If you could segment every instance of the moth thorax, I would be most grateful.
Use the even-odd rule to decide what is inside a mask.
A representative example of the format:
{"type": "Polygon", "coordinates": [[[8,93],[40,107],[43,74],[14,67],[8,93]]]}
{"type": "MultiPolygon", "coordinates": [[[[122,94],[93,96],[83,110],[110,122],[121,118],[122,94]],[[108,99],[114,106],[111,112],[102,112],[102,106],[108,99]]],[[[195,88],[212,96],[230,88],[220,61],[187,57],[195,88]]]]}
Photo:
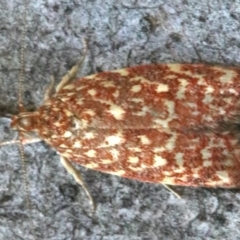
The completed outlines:
{"type": "Polygon", "coordinates": [[[20,131],[25,132],[36,131],[36,126],[39,118],[37,113],[33,112],[24,112],[12,117],[11,127],[20,131]]]}

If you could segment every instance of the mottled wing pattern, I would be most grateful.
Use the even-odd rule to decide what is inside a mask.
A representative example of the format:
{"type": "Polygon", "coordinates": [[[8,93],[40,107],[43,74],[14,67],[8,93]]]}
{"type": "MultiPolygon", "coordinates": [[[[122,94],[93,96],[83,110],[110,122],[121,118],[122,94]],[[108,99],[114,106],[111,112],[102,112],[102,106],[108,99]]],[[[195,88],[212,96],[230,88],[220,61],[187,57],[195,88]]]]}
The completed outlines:
{"type": "Polygon", "coordinates": [[[142,181],[178,185],[218,187],[237,187],[240,182],[240,147],[238,139],[239,131],[238,123],[240,106],[239,102],[240,84],[240,71],[236,69],[227,69],[218,67],[194,64],[169,64],[163,65],[157,64],[155,65],[145,65],[114,71],[101,73],[82,78],[66,86],[46,103],[38,109],[39,116],[35,128],[43,139],[55,148],[62,155],[73,161],[86,167],[100,171],[142,181]]]}

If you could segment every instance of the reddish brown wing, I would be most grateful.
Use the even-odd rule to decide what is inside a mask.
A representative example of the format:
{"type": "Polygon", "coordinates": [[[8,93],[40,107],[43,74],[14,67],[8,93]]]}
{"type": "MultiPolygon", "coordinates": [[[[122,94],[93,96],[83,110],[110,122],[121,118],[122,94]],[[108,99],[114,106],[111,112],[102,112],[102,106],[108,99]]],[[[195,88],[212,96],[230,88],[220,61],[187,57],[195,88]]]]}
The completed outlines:
{"type": "Polygon", "coordinates": [[[168,65],[148,65],[93,75],[78,80],[66,86],[45,105],[40,108],[39,128],[48,126],[40,131],[40,136],[56,149],[59,153],[73,161],[89,168],[142,181],[153,182],[161,182],[169,184],[197,186],[230,187],[238,186],[240,182],[239,172],[240,168],[239,155],[240,148],[237,137],[238,124],[237,120],[239,112],[240,75],[238,70],[213,67],[202,65],[170,64],[168,65]]]}

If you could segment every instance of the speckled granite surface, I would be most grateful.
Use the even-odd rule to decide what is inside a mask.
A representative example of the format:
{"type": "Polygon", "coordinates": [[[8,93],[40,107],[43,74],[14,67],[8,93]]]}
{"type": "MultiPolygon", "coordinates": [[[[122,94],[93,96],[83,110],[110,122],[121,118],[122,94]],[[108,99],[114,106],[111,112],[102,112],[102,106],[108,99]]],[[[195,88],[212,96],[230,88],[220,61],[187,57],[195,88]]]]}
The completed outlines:
{"type": "MultiPolygon", "coordinates": [[[[179,200],[162,186],[140,183],[84,169],[78,166],[97,204],[96,214],[92,217],[86,195],[83,191],[66,172],[60,164],[59,157],[52,148],[41,142],[25,146],[32,209],[33,230],[30,223],[26,206],[21,171],[21,162],[17,146],[0,147],[0,240],[10,239],[85,240],[150,240],[165,239],[169,240],[222,239],[240,240],[240,190],[179,188],[175,188],[183,197],[179,200]]],[[[120,1],[104,0],[89,1],[73,0],[58,1],[54,0],[30,1],[29,7],[26,46],[26,73],[24,97],[25,106],[29,109],[40,105],[51,75],[54,74],[58,79],[74,64],[82,50],[82,38],[88,39],[89,51],[80,75],[86,75],[106,70],[110,70],[143,63],[168,62],[203,62],[240,66],[240,1],[202,1],[192,0],[160,1],[162,0],[148,1],[124,0],[120,1]]],[[[17,82],[19,74],[20,33],[22,22],[23,0],[0,0],[0,115],[17,112],[17,82]]],[[[0,140],[11,138],[7,119],[0,118],[0,140]]]]}

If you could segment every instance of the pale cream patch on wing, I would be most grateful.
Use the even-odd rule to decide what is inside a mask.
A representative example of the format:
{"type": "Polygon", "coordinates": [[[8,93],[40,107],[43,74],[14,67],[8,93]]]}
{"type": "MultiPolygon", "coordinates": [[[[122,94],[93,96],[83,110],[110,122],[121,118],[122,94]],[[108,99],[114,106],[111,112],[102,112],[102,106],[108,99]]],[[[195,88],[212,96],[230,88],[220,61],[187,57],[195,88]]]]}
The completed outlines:
{"type": "Polygon", "coordinates": [[[84,129],[88,127],[89,125],[89,121],[85,119],[82,119],[81,122],[82,129],[84,129]]]}
{"type": "MultiPolygon", "coordinates": [[[[178,179],[184,182],[188,182],[188,180],[187,175],[183,175],[178,179]]],[[[175,185],[176,185],[176,184],[175,183],[175,185]]]]}
{"type": "Polygon", "coordinates": [[[129,169],[133,170],[131,171],[139,172],[144,170],[144,167],[140,166],[142,167],[137,167],[129,166],[129,169]]]}
{"type": "Polygon", "coordinates": [[[139,135],[141,136],[136,136],[140,139],[141,143],[141,144],[146,145],[147,145],[151,144],[151,140],[145,135],[139,135]]]}
{"type": "Polygon", "coordinates": [[[101,159],[101,163],[104,164],[109,164],[113,162],[111,159],[101,159]]]}
{"type": "MultiPolygon", "coordinates": [[[[229,183],[230,181],[230,179],[228,173],[225,171],[217,171],[216,174],[220,179],[220,183],[229,183]]],[[[218,183],[219,185],[219,182],[218,183]]]]}
{"type": "Polygon", "coordinates": [[[73,148],[81,148],[82,147],[82,143],[79,141],[75,141],[73,145],[73,148]]]}
{"type": "Polygon", "coordinates": [[[183,71],[181,70],[182,64],[167,64],[167,68],[168,67],[170,71],[177,72],[179,73],[183,71]]]}
{"type": "Polygon", "coordinates": [[[118,150],[113,148],[114,149],[110,149],[109,151],[112,156],[112,157],[114,160],[118,160],[120,153],[118,150]]]}
{"type": "Polygon", "coordinates": [[[89,114],[87,115],[94,116],[96,114],[95,111],[94,111],[91,109],[86,109],[82,112],[85,114],[89,114]]]}
{"type": "Polygon", "coordinates": [[[143,152],[141,151],[143,150],[138,147],[129,147],[129,150],[133,152],[143,152]]]}
{"type": "Polygon", "coordinates": [[[111,104],[109,109],[108,112],[117,120],[122,120],[124,118],[124,114],[126,113],[124,109],[121,107],[117,105],[113,104],[111,104]]]}
{"type": "Polygon", "coordinates": [[[111,81],[105,81],[101,82],[101,85],[106,88],[113,87],[115,87],[115,84],[111,81]]]}
{"type": "Polygon", "coordinates": [[[92,150],[89,150],[83,153],[88,157],[93,158],[97,157],[96,156],[96,151],[94,149],[90,149],[92,150]]]}
{"type": "Polygon", "coordinates": [[[223,165],[226,166],[233,166],[233,161],[229,159],[224,161],[223,160],[223,165]]]}
{"type": "Polygon", "coordinates": [[[184,79],[178,79],[179,83],[180,81],[180,86],[176,94],[176,98],[180,100],[185,98],[185,96],[186,88],[189,83],[184,79]]]}
{"type": "Polygon", "coordinates": [[[77,86],[76,90],[79,91],[87,87],[87,85],[82,85],[78,87],[77,86]]]}
{"type": "Polygon", "coordinates": [[[170,138],[167,142],[165,146],[167,150],[172,151],[175,147],[176,145],[177,133],[175,133],[173,132],[171,137],[170,138]]]}
{"type": "Polygon", "coordinates": [[[78,99],[77,98],[76,104],[81,105],[85,104],[84,103],[84,99],[82,98],[78,99]]]}
{"type": "Polygon", "coordinates": [[[220,115],[225,115],[226,113],[226,112],[223,108],[219,108],[218,110],[220,115]]]}
{"type": "MultiPolygon", "coordinates": [[[[225,148],[225,141],[224,143],[223,139],[215,138],[217,139],[213,138],[210,138],[209,144],[208,145],[209,149],[213,148],[214,147],[218,147],[225,148]]],[[[230,143],[233,144],[235,143],[236,145],[238,142],[238,140],[233,140],[235,141],[230,143]]]]}
{"type": "Polygon", "coordinates": [[[119,69],[111,71],[111,72],[116,73],[118,73],[122,76],[128,76],[129,74],[128,70],[124,68],[125,69],[119,69]]]}
{"type": "Polygon", "coordinates": [[[82,125],[82,123],[79,119],[74,117],[73,119],[74,129],[76,130],[81,129],[82,125]]]}
{"type": "Polygon", "coordinates": [[[153,167],[161,167],[166,165],[167,164],[167,160],[164,158],[158,155],[154,155],[154,162],[153,167]]]}
{"type": "Polygon", "coordinates": [[[179,167],[183,167],[184,159],[183,158],[184,154],[180,152],[179,152],[175,154],[175,157],[176,163],[179,167]]]}
{"type": "Polygon", "coordinates": [[[72,136],[72,133],[70,131],[66,131],[63,135],[64,138],[68,138],[72,136]]]}
{"type": "Polygon", "coordinates": [[[143,99],[139,98],[131,98],[128,100],[136,103],[143,102],[143,99]]]}
{"type": "Polygon", "coordinates": [[[120,93],[119,94],[119,90],[117,90],[112,94],[114,98],[118,98],[120,93]]]}
{"type": "Polygon", "coordinates": [[[212,153],[208,150],[210,149],[205,148],[200,151],[200,152],[203,159],[208,159],[212,157],[212,153]]]}
{"type": "Polygon", "coordinates": [[[177,133],[176,133],[169,131],[165,130],[165,132],[171,134],[171,137],[167,140],[165,145],[160,147],[155,147],[153,150],[154,153],[159,153],[165,151],[171,151],[169,152],[173,151],[173,150],[176,146],[177,133]]]}
{"type": "Polygon", "coordinates": [[[215,120],[213,119],[212,116],[207,115],[203,115],[202,118],[207,122],[211,122],[215,120]]]}
{"type": "Polygon", "coordinates": [[[84,132],[83,137],[83,139],[94,139],[96,137],[94,133],[92,132],[84,132]]]}
{"type": "Polygon", "coordinates": [[[71,112],[68,110],[67,109],[63,109],[64,113],[69,117],[73,116],[72,112],[71,112]]]}
{"type": "Polygon", "coordinates": [[[90,79],[99,80],[99,77],[97,75],[99,74],[97,73],[98,74],[94,74],[87,76],[85,76],[84,79],[90,79]]]}
{"type": "Polygon", "coordinates": [[[125,142],[125,139],[121,133],[116,133],[118,134],[107,136],[105,139],[105,140],[106,145],[104,145],[108,147],[112,146],[119,145],[125,142]]]}
{"type": "Polygon", "coordinates": [[[167,109],[168,117],[165,119],[154,119],[153,122],[154,122],[156,126],[154,126],[159,128],[161,126],[162,128],[166,128],[167,130],[168,126],[168,123],[172,120],[174,119],[175,113],[175,105],[174,101],[166,100],[165,102],[164,100],[164,105],[165,105],[167,109]]]}
{"type": "Polygon", "coordinates": [[[69,92],[71,93],[67,93],[67,97],[68,95],[69,97],[75,95],[77,93],[73,92],[69,92]]]}
{"type": "Polygon", "coordinates": [[[149,107],[145,106],[144,105],[141,109],[141,111],[131,113],[133,114],[131,115],[142,116],[146,116],[147,112],[151,111],[150,110],[149,107]]]}
{"type": "Polygon", "coordinates": [[[135,93],[140,92],[142,88],[143,87],[139,84],[137,85],[132,86],[130,91],[131,91],[135,93]]]}
{"type": "Polygon", "coordinates": [[[139,157],[134,156],[130,156],[130,158],[129,156],[127,161],[130,163],[131,163],[135,164],[139,162],[139,157]]]}
{"type": "Polygon", "coordinates": [[[173,115],[174,115],[175,111],[175,102],[173,101],[168,100],[164,102],[168,110],[168,112],[171,117],[171,120],[173,115]]]}
{"type": "Polygon", "coordinates": [[[236,96],[240,95],[238,94],[240,93],[235,90],[236,89],[231,88],[229,89],[228,90],[228,91],[236,96]]]}
{"type": "Polygon", "coordinates": [[[54,126],[59,127],[61,126],[61,123],[59,122],[54,122],[54,124],[53,122],[54,126]]]}
{"type": "Polygon", "coordinates": [[[130,79],[135,82],[139,82],[143,84],[156,85],[156,83],[149,80],[143,77],[139,76],[135,77],[130,79]]]}
{"type": "MultiPolygon", "coordinates": [[[[171,177],[165,176],[163,180],[160,182],[168,185],[175,185],[175,178],[171,177]]],[[[166,176],[166,173],[165,174],[166,176]]]]}
{"type": "Polygon", "coordinates": [[[49,135],[48,137],[49,139],[53,138],[52,135],[53,137],[52,133],[49,134],[49,129],[45,127],[41,128],[43,129],[36,129],[34,130],[36,134],[39,134],[41,132],[42,135],[49,135]]]}
{"type": "Polygon", "coordinates": [[[83,165],[87,168],[94,169],[98,168],[99,164],[93,162],[91,163],[90,163],[83,165]]]}
{"type": "MultiPolygon", "coordinates": [[[[68,102],[70,99],[71,98],[65,95],[63,96],[61,96],[61,101],[66,102],[68,102]]],[[[46,105],[46,103],[43,104],[46,105]]]]}
{"type": "Polygon", "coordinates": [[[183,167],[181,167],[179,168],[173,169],[173,172],[176,173],[183,173],[187,170],[183,167]]]}
{"type": "Polygon", "coordinates": [[[188,102],[185,104],[193,110],[196,110],[198,107],[196,103],[188,102]]]}
{"type": "Polygon", "coordinates": [[[212,93],[216,90],[210,85],[208,85],[206,88],[206,94],[212,93]]]}
{"type": "Polygon", "coordinates": [[[213,96],[209,94],[205,94],[203,101],[204,104],[208,104],[212,102],[214,98],[213,97],[213,96]]]}
{"type": "Polygon", "coordinates": [[[212,161],[208,160],[204,160],[203,163],[203,167],[208,167],[212,166],[213,162],[212,164],[212,161]]]}
{"type": "Polygon", "coordinates": [[[60,147],[63,148],[68,148],[65,144],[61,144],[60,147]]]}
{"type": "Polygon", "coordinates": [[[165,151],[167,149],[164,147],[155,147],[153,150],[154,153],[157,153],[165,151]]]}
{"type": "Polygon", "coordinates": [[[158,93],[163,92],[168,92],[169,90],[169,86],[165,84],[158,84],[156,88],[156,92],[158,93]]]}
{"type": "Polygon", "coordinates": [[[124,175],[126,172],[125,170],[120,170],[116,171],[106,171],[107,173],[115,175],[120,176],[124,175]]]}
{"type": "Polygon", "coordinates": [[[202,170],[202,166],[200,167],[195,167],[191,169],[193,173],[194,174],[198,174],[200,170],[201,171],[202,170]]]}
{"type": "Polygon", "coordinates": [[[236,72],[233,70],[227,70],[223,71],[223,70],[216,67],[216,68],[219,72],[220,69],[223,74],[224,72],[224,75],[223,75],[218,78],[221,83],[225,83],[229,84],[233,82],[233,80],[236,76],[236,72]]]}
{"type": "Polygon", "coordinates": [[[59,153],[59,155],[60,155],[67,158],[67,159],[71,159],[72,155],[66,152],[62,153],[59,153]]]}
{"type": "Polygon", "coordinates": [[[97,90],[95,89],[90,89],[86,92],[88,92],[88,94],[94,97],[97,93],[97,90]]]}
{"type": "Polygon", "coordinates": [[[192,177],[195,178],[197,179],[202,177],[198,174],[200,173],[194,173],[193,172],[192,177]]]}

